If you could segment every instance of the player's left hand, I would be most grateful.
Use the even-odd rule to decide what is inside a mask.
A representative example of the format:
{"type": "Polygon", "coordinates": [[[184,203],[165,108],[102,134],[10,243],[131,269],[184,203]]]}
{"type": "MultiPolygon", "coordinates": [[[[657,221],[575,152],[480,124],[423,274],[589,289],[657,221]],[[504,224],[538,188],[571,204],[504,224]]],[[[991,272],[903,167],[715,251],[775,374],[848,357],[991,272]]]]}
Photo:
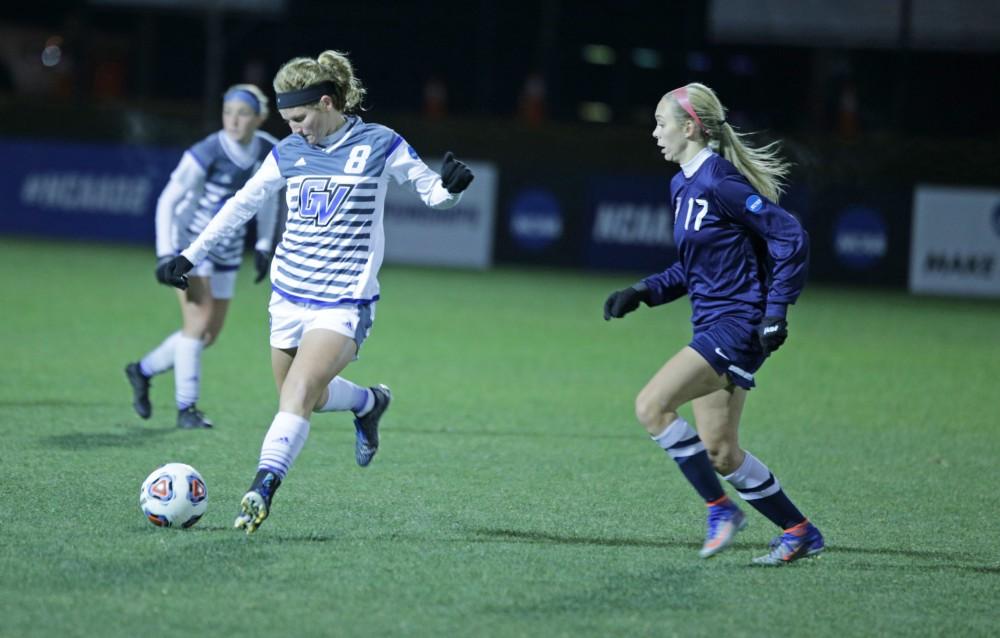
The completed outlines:
{"type": "Polygon", "coordinates": [[[765,354],[768,355],[776,350],[784,343],[788,336],[787,323],[785,319],[781,317],[765,317],[761,324],[756,329],[759,342],[765,354]]]}
{"type": "Polygon", "coordinates": [[[186,290],[188,287],[188,280],[187,273],[193,268],[193,264],[189,260],[184,257],[179,255],[159,265],[156,271],[156,277],[159,282],[167,285],[171,285],[181,290],[186,290]]]}
{"type": "Polygon", "coordinates": [[[254,263],[256,271],[256,276],[253,283],[259,283],[265,279],[269,273],[272,255],[269,251],[255,250],[254,257],[254,263]]]}
{"type": "Polygon", "coordinates": [[[449,151],[445,155],[441,170],[441,175],[442,183],[448,192],[455,194],[463,192],[474,179],[474,175],[467,165],[456,159],[453,153],[449,151]]]}

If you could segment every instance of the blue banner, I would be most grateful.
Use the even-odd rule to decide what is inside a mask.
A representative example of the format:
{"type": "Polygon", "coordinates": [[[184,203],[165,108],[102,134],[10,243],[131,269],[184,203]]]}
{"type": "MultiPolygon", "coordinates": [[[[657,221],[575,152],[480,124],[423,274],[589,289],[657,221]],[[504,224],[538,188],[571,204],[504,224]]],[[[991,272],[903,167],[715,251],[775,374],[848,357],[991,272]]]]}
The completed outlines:
{"type": "Polygon", "coordinates": [[[0,233],[29,234],[85,239],[153,243],[155,234],[154,221],[156,200],[184,150],[122,145],[98,145],[2,140],[0,144],[0,202],[0,233]]]}
{"type": "Polygon", "coordinates": [[[662,271],[676,261],[677,253],[673,238],[674,213],[670,201],[669,179],[665,177],[602,177],[589,180],[587,207],[589,221],[585,230],[587,234],[583,242],[583,264],[589,267],[598,268],[626,269],[651,273],[662,271]]]}

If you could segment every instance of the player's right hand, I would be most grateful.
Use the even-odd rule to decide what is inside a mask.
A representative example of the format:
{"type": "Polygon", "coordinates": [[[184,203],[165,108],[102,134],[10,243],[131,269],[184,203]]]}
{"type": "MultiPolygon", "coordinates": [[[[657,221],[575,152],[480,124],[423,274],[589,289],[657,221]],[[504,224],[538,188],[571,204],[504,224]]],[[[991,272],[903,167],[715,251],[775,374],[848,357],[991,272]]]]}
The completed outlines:
{"type": "Polygon", "coordinates": [[[782,317],[765,317],[760,325],[756,329],[759,342],[766,356],[778,349],[785,341],[788,335],[786,320],[782,317]]]}
{"type": "Polygon", "coordinates": [[[271,261],[272,257],[272,253],[260,250],[255,250],[254,255],[254,262],[256,273],[254,283],[257,284],[264,280],[269,274],[271,261]]]}
{"type": "Polygon", "coordinates": [[[606,321],[612,318],[621,318],[638,308],[640,301],[648,301],[648,291],[644,287],[641,289],[633,286],[611,293],[607,298],[604,305],[604,318],[606,321]]]}
{"type": "Polygon", "coordinates": [[[193,264],[189,260],[180,255],[175,257],[160,259],[156,271],[156,280],[165,285],[170,285],[182,290],[188,289],[188,279],[186,274],[193,268],[193,264]]]}

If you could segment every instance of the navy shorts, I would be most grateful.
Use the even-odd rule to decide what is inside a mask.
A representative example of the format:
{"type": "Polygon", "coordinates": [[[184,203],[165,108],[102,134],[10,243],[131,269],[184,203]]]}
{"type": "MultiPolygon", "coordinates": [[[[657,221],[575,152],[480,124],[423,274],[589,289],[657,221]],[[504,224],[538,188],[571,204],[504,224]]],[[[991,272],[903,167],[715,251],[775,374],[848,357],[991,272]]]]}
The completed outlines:
{"type": "Polygon", "coordinates": [[[754,374],[762,365],[766,357],[757,339],[755,327],[735,319],[723,319],[716,322],[706,329],[695,334],[689,345],[703,357],[719,375],[726,374],[733,383],[748,390],[755,386],[754,374]]]}

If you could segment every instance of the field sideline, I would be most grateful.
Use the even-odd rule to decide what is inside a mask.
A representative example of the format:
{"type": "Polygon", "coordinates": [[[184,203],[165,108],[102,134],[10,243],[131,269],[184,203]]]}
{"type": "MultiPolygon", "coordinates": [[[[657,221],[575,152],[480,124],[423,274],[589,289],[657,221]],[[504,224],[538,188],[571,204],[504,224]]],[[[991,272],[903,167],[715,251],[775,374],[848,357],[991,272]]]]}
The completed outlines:
{"type": "Polygon", "coordinates": [[[0,636],[273,635],[302,636],[533,636],[996,635],[1000,569],[997,381],[1000,377],[1000,302],[913,298],[901,292],[810,287],[789,314],[790,339],[760,373],[743,418],[743,444],[772,468],[791,496],[825,533],[829,549],[822,557],[777,570],[749,567],[776,530],[757,513],[733,549],[708,562],[696,557],[704,532],[704,508],[670,460],[648,440],[633,416],[632,399],[653,372],[689,338],[687,300],[606,324],[600,310],[606,293],[633,282],[634,276],[503,268],[486,273],[386,266],[373,334],[345,376],[361,384],[390,384],[396,398],[383,423],[383,446],[369,469],[355,467],[351,420],[344,414],[315,416],[309,442],[275,500],[274,514],[252,538],[230,528],[276,404],[267,345],[266,287],[253,285],[250,263],[243,268],[225,332],[205,354],[201,408],[218,424],[213,431],[178,431],[174,426],[172,374],[153,381],[154,416],[146,423],[133,414],[123,368],[180,325],[173,293],[155,283],[150,249],[0,238],[4,328],[0,335],[0,464],[0,585],[3,595],[0,636]],[[137,508],[139,484],[153,468],[170,460],[191,463],[206,477],[210,503],[204,520],[187,532],[149,526],[137,508]]]}

